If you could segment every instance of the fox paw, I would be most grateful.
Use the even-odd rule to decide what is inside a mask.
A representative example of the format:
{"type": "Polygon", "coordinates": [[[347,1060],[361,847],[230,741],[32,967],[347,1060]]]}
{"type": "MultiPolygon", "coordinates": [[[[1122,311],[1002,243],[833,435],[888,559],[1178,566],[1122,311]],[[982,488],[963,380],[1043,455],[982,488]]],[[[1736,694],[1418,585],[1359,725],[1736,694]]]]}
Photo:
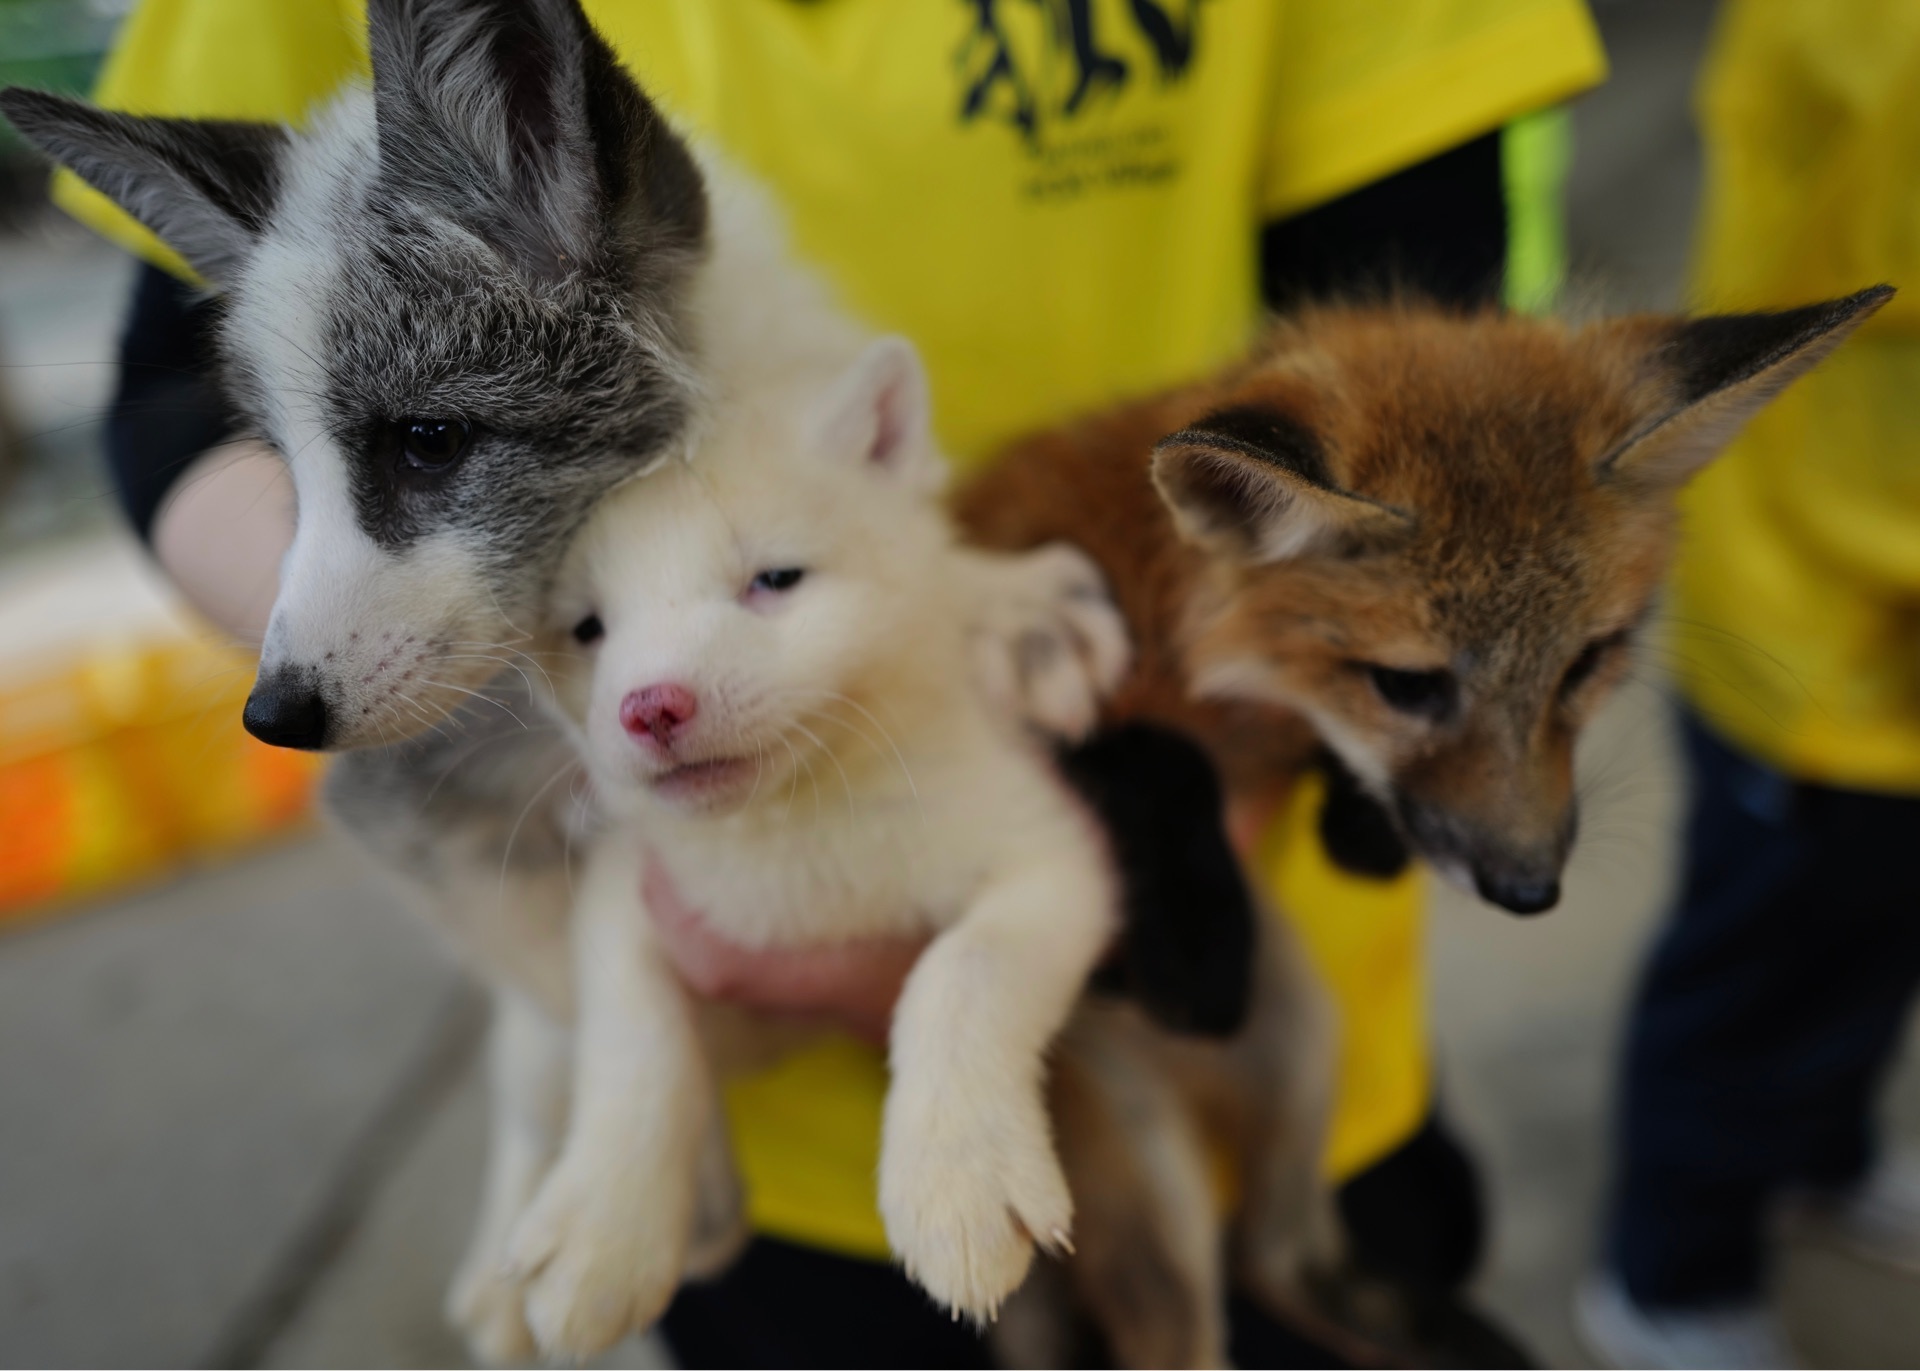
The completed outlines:
{"type": "Polygon", "coordinates": [[[699,1281],[711,1280],[729,1267],[744,1249],[751,1236],[743,1194],[729,1149],[723,1143],[709,1146],[704,1153],[697,1186],[694,1218],[685,1261],[684,1278],[699,1281]]]}
{"type": "Polygon", "coordinates": [[[459,1331],[474,1361],[483,1366],[523,1365],[534,1357],[536,1348],[525,1318],[521,1288],[503,1269],[503,1257],[496,1251],[470,1255],[456,1276],[447,1296],[445,1311],[449,1322],[459,1331]]]}
{"type": "Polygon", "coordinates": [[[1131,649],[1126,623],[1110,596],[1098,568],[1084,553],[1066,544],[1051,544],[1031,552],[1007,556],[976,554],[982,579],[981,614],[975,625],[976,673],[992,700],[1043,731],[1071,740],[1084,736],[1097,721],[1101,701],[1119,685],[1130,663],[1131,649]]]}
{"type": "Polygon", "coordinates": [[[601,1352],[631,1332],[642,1331],[662,1314],[680,1279],[685,1233],[675,1233],[660,1206],[647,1201],[667,1191],[615,1180],[608,1168],[569,1164],[565,1158],[550,1174],[515,1230],[508,1262],[521,1287],[526,1322],[541,1353],[549,1359],[583,1360],[601,1352]]]}
{"type": "Polygon", "coordinates": [[[1038,1108],[1032,1120],[1003,1120],[983,1128],[954,1128],[952,1117],[922,1122],[889,1117],[880,1170],[880,1205],[890,1243],[911,1278],[951,1311],[983,1323],[997,1317],[1001,1304],[1025,1279],[1036,1244],[1053,1253],[1071,1251],[1072,1200],[1038,1108]]]}

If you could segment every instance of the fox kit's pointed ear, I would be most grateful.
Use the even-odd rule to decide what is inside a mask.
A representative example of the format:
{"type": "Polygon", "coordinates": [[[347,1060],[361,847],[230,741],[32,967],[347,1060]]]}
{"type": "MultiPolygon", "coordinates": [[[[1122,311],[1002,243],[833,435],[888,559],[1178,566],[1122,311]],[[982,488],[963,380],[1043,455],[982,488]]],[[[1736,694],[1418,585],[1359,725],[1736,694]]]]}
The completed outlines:
{"type": "Polygon", "coordinates": [[[932,440],[929,387],[916,349],[904,338],[889,335],[869,345],[830,390],[820,421],[821,448],[837,457],[851,455],[872,470],[922,483],[938,484],[944,469],[932,440]]]}
{"type": "Polygon", "coordinates": [[[1240,560],[1264,564],[1309,555],[1347,555],[1389,542],[1412,526],[1410,515],[1339,488],[1329,475],[1321,441],[1312,430],[1285,414],[1256,407],[1239,407],[1216,412],[1157,443],[1152,464],[1152,477],[1185,538],[1240,560]]]}
{"type": "Polygon", "coordinates": [[[287,132],[273,125],[141,117],[101,110],[52,94],[13,88],[0,93],[0,109],[29,142],[102,192],[172,247],[202,276],[217,286],[232,284],[274,207],[287,132]]]}
{"type": "Polygon", "coordinates": [[[1649,359],[1668,395],[1654,420],[1600,459],[1601,477],[1628,480],[1659,488],[1673,488],[1685,482],[1722,450],[1760,409],[1827,356],[1894,295],[1894,288],[1882,284],[1836,300],[1780,312],[1708,316],[1672,324],[1649,359]]]}
{"type": "Polygon", "coordinates": [[[622,68],[575,0],[370,0],[368,12],[378,138],[386,174],[407,176],[406,190],[451,211],[538,279],[563,276],[609,238],[624,250],[695,249],[705,240],[706,202],[702,179],[690,152],[622,68]]]}

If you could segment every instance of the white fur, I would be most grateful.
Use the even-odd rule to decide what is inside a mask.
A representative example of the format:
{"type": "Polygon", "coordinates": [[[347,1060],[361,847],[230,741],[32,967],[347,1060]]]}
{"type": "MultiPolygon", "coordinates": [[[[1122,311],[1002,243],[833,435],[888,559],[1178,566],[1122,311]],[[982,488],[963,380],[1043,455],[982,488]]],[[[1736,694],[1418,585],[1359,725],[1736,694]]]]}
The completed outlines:
{"type": "Polygon", "coordinates": [[[987,1318],[1024,1277],[1034,1243],[1065,1244],[1072,1208],[1043,1107],[1043,1055],[1114,929],[1114,886],[1099,836],[1029,740],[994,713],[971,678],[968,591],[932,490],[938,465],[926,431],[924,385],[905,345],[882,340],[835,377],[812,366],[731,403],[707,425],[695,460],[628,486],[601,505],[561,581],[559,626],[597,614],[606,636],[553,675],[604,804],[622,817],[595,841],[574,914],[578,1011],[573,1111],[565,1146],[512,1243],[534,1334],[548,1353],[586,1354],[658,1315],[681,1276],[692,1227],[700,1142],[710,1124],[715,1070],[691,1005],[656,944],[640,893],[643,864],[656,861],[719,932],[745,945],[778,946],[921,932],[935,935],[911,976],[895,1017],[879,1191],[890,1240],[912,1276],[955,1312],[987,1318]],[[621,699],[663,681],[691,691],[699,710],[666,749],[636,741],[621,724],[621,699]],[[681,786],[684,766],[741,758],[739,771],[713,786],[681,786]],[[803,566],[806,577],[786,593],[751,589],[759,570],[803,566]]]}
{"type": "Polygon", "coordinates": [[[522,1291],[505,1266],[513,1231],[557,1153],[567,1111],[566,1077],[570,1048],[567,1032],[551,1017],[517,993],[498,993],[490,1042],[491,1142],[479,1216],[473,1238],[447,1298],[447,1316],[467,1333],[471,1348],[489,1365],[528,1361],[536,1349],[524,1315],[522,1291]]]}
{"type": "MultiPolygon", "coordinates": [[[[686,302],[702,403],[678,457],[614,492],[582,542],[556,609],[562,629],[594,605],[625,616],[592,667],[554,665],[563,693],[587,681],[697,672],[748,728],[754,699],[782,715],[799,752],[768,739],[762,790],[723,816],[674,814],[636,789],[627,740],[601,700],[571,697],[603,799],[628,799],[628,818],[675,851],[674,877],[730,934],[750,942],[808,942],[867,933],[942,930],[901,1010],[883,1189],[891,1232],[917,1277],[958,1309],[985,1314],[1020,1280],[1034,1235],[1050,1243],[1071,1217],[1039,1102],[1039,1056],[1108,934],[1112,895],[1098,841],[1013,718],[1078,735],[1128,665],[1125,628],[1086,557],[1061,547],[1013,558],[957,549],[933,500],[944,471],[928,435],[924,382],[909,349],[872,342],[788,256],[778,218],[755,186],[703,152],[713,235],[686,302]],[[758,557],[805,560],[816,573],[787,617],[749,614],[734,597],[758,557]],[[886,472],[857,461],[883,391],[896,443],[886,472]]],[[[621,827],[578,870],[575,917],[568,919],[565,871],[504,869],[489,832],[442,834],[443,870],[424,903],[496,991],[491,1162],[480,1217],[448,1306],[482,1360],[587,1352],[652,1319],[682,1275],[718,1268],[739,1232],[739,1201],[712,1099],[715,1050],[651,945],[634,872],[643,854],[621,827]]],[[[349,746],[411,731],[498,667],[481,645],[526,638],[486,595],[475,549],[450,532],[393,552],[374,545],[355,516],[345,461],[313,400],[325,383],[319,323],[302,304],[355,247],[328,237],[327,197],[358,194],[376,156],[369,98],[352,91],[293,145],[282,207],[234,295],[233,335],[252,360],[296,483],[300,513],[262,663],[326,664],[349,746]]]]}

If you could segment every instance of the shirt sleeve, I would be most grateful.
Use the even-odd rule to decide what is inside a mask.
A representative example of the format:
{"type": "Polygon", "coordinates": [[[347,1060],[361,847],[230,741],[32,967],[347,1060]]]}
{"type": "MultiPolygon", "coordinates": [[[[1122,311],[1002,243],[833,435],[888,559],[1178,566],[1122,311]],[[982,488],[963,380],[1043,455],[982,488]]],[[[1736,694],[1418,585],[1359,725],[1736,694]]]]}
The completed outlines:
{"type": "MultiPolygon", "coordinates": [[[[96,86],[95,101],[103,107],[141,114],[300,123],[352,77],[368,72],[363,0],[142,0],[123,27],[96,86]]],[[[105,197],[67,171],[56,175],[53,196],[63,210],[137,255],[184,278],[192,275],[177,255],[105,197]]]]}
{"type": "Polygon", "coordinates": [[[1296,215],[1266,225],[1261,238],[1261,293],[1270,308],[1283,312],[1309,301],[1369,294],[1391,285],[1451,305],[1470,309],[1499,299],[1508,252],[1508,207],[1503,178],[1501,134],[1489,133],[1296,215]]]}
{"type": "Polygon", "coordinates": [[[188,284],[149,264],[140,268],[120,348],[119,380],[106,420],[105,450],[124,509],[140,538],[150,541],[157,512],[187,467],[204,452],[237,433],[241,426],[217,386],[212,332],[214,305],[188,284]]]}
{"type": "Polygon", "coordinates": [[[1581,0],[1295,0],[1284,9],[1274,67],[1272,126],[1261,181],[1261,209],[1268,219],[1285,217],[1452,148],[1522,115],[1569,98],[1605,79],[1606,58],[1590,14],[1581,0]]]}

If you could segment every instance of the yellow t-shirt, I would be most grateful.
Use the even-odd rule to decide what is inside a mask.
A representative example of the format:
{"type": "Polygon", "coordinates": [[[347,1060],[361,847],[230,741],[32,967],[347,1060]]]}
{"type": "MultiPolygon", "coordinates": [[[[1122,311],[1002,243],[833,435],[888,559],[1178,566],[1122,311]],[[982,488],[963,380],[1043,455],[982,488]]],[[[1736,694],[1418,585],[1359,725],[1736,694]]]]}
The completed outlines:
{"type": "Polygon", "coordinates": [[[1838,296],[1882,280],[1903,288],[1852,342],[1773,404],[1688,494],[1687,538],[1677,576],[1674,632],[1682,689],[1717,730],[1794,775],[1847,787],[1911,792],[1920,788],[1920,8],[1906,0],[1730,0],[1721,18],[1700,91],[1707,182],[1696,269],[1696,295],[1710,309],[1775,308],[1838,296]]]}
{"type": "MultiPolygon", "coordinates": [[[[587,0],[586,9],[643,84],[677,120],[713,141],[775,189],[798,245],[870,324],[914,337],[927,359],[942,439],[962,463],[978,461],[1011,436],[1116,398],[1184,381],[1239,353],[1258,317],[1257,228],[1264,222],[1328,199],[1594,84],[1605,62],[1580,0],[1096,0],[1084,12],[998,0],[587,0]]],[[[1349,1175],[1403,1142],[1428,1108],[1418,878],[1371,884],[1332,871],[1312,834],[1313,795],[1302,790],[1261,857],[1343,1010],[1343,1091],[1327,1159],[1335,1176],[1349,1175]]],[[[362,8],[350,0],[144,0],[101,79],[101,103],[141,112],[296,121],[366,62],[362,8]]],[[[728,1098],[754,1218],[761,1230],[864,1255],[886,1252],[872,1194],[884,1066],[876,1052],[835,1041],[731,1089],[728,1098]]],[[[58,194],[72,211],[150,257],[157,245],[91,192],[67,182],[58,194]]]]}

